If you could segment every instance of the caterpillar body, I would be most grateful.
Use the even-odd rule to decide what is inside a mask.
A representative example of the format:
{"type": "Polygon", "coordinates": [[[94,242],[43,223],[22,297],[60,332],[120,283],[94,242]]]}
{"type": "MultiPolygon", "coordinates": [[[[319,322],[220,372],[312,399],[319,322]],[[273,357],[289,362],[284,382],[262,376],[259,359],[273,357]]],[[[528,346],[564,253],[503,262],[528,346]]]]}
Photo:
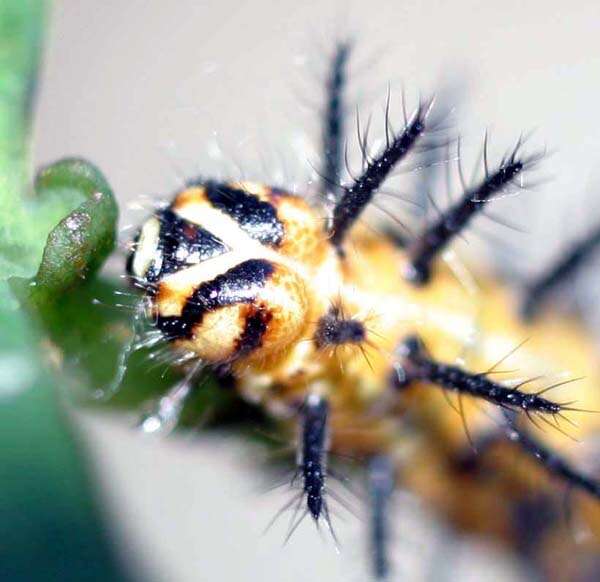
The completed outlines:
{"type": "MultiPolygon", "coordinates": [[[[600,489],[584,456],[594,452],[577,446],[563,432],[585,443],[599,431],[595,411],[600,410],[600,369],[589,336],[582,323],[545,309],[534,318],[523,316],[521,296],[495,280],[478,277],[478,292],[469,291],[439,256],[493,195],[520,184],[520,178],[539,158],[523,156],[521,143],[492,169],[485,157],[485,176],[421,234],[407,241],[373,232],[357,221],[392,169],[418,146],[435,125],[430,116],[431,103],[421,104],[399,133],[387,133],[385,146],[375,158],[366,156],[364,172],[350,184],[341,184],[344,70],[349,46],[341,44],[334,56],[328,92],[324,138],[323,201],[317,205],[277,187],[251,182],[193,180],[144,223],[134,241],[127,269],[133,284],[144,292],[143,307],[153,326],[193,368],[186,381],[191,386],[198,368],[225,370],[234,377],[240,397],[263,408],[278,421],[285,436],[299,430],[298,478],[303,482],[297,502],[307,502],[291,530],[307,515],[329,526],[327,454],[341,454],[362,458],[373,473],[374,576],[380,580],[388,576],[383,505],[392,482],[412,488],[461,527],[491,534],[519,546],[517,509],[548,492],[556,497],[553,476],[579,491],[575,505],[593,533],[587,545],[596,553],[600,530],[600,489]],[[490,461],[501,476],[487,480],[480,466],[490,461]]],[[[166,415],[180,409],[188,392],[179,386],[165,398],[150,427],[160,426],[166,415]]],[[[542,564],[542,541],[528,554],[542,564]]],[[[538,540],[558,527],[555,519],[538,540]]]]}

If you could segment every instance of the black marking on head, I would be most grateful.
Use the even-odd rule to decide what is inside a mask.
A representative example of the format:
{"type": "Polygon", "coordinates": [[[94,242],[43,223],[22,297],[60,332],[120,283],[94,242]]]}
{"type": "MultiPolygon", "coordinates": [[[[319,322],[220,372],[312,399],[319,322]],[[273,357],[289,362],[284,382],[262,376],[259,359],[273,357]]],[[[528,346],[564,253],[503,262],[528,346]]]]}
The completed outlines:
{"type": "Polygon", "coordinates": [[[262,259],[250,259],[239,264],[213,279],[198,286],[187,300],[180,316],[157,316],[156,325],[169,340],[192,338],[196,327],[201,323],[205,313],[227,306],[242,303],[251,304],[255,301],[258,294],[274,271],[274,267],[270,261],[262,259]]]}
{"type": "Polygon", "coordinates": [[[317,347],[321,348],[329,346],[336,346],[346,344],[357,344],[363,342],[366,337],[366,331],[362,322],[354,319],[347,319],[339,308],[333,307],[326,315],[320,318],[314,337],[317,347]]]}
{"type": "MultiPolygon", "coordinates": [[[[220,239],[200,226],[179,216],[167,207],[156,214],[160,226],[158,244],[154,259],[150,264],[144,278],[145,283],[157,283],[163,276],[200,263],[204,261],[225,253],[230,250],[220,239]]],[[[139,238],[139,233],[136,239],[133,253],[129,257],[127,268],[130,275],[133,275],[132,270],[133,260],[139,238]]]]}
{"type": "Polygon", "coordinates": [[[252,308],[246,316],[245,326],[243,331],[236,343],[235,356],[239,358],[250,353],[261,346],[263,337],[273,316],[270,310],[258,308],[252,308]]]}
{"type": "Polygon", "coordinates": [[[302,433],[301,448],[299,458],[299,466],[303,479],[303,489],[306,496],[307,508],[314,519],[318,520],[324,508],[324,498],[326,473],[325,460],[327,433],[327,423],[329,406],[326,400],[312,393],[306,399],[302,411],[302,433]]]}
{"type": "Polygon", "coordinates": [[[162,265],[160,271],[160,276],[177,271],[184,267],[194,265],[219,255],[223,254],[230,249],[217,237],[200,226],[182,218],[167,208],[158,215],[161,227],[159,248],[162,252],[162,265]]]}
{"type": "Polygon", "coordinates": [[[242,189],[232,187],[226,184],[211,182],[207,182],[205,186],[208,199],[214,207],[226,213],[238,223],[241,229],[254,239],[264,244],[275,247],[281,244],[284,238],[285,230],[283,223],[279,221],[275,207],[268,202],[262,201],[256,196],[242,189]]]}

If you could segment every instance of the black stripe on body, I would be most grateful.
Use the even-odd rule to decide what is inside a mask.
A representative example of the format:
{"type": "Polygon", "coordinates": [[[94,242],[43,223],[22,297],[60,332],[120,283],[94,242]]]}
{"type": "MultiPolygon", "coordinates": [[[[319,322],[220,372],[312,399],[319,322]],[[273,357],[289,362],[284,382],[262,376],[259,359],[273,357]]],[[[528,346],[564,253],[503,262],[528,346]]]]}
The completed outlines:
{"type": "MultiPolygon", "coordinates": [[[[231,250],[220,239],[200,226],[179,216],[170,209],[163,209],[156,216],[160,224],[159,239],[155,258],[148,269],[144,278],[146,283],[155,283],[166,275],[197,264],[225,253],[231,250]]],[[[134,254],[132,253],[128,265],[130,275],[134,254]]]]}
{"type": "Polygon", "coordinates": [[[205,184],[207,198],[213,206],[227,214],[239,224],[240,228],[252,238],[263,244],[275,247],[282,243],[285,233],[284,224],[278,220],[276,208],[268,202],[262,201],[256,196],[242,189],[238,189],[221,183],[209,182],[205,184]]]}
{"type": "MultiPolygon", "coordinates": [[[[254,303],[258,294],[274,271],[274,267],[268,260],[260,259],[251,259],[241,263],[212,279],[199,285],[187,300],[180,316],[157,316],[156,326],[169,340],[180,339],[192,339],[195,329],[202,321],[204,314],[220,308],[241,303],[250,304],[254,303]]],[[[247,323],[247,330],[249,325],[247,345],[252,342],[256,344],[259,327],[258,323],[247,323]]],[[[243,343],[244,333],[239,341],[243,343]]]]}

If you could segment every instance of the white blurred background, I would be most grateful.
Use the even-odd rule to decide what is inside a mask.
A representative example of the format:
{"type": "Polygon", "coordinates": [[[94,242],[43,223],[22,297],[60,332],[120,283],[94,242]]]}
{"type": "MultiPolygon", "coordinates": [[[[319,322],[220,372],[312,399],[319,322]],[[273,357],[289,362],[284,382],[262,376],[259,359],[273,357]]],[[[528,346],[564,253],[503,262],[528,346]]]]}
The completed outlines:
{"type": "MultiPolygon", "coordinates": [[[[486,127],[501,152],[514,142],[521,131],[537,128],[533,144],[556,151],[544,164],[544,174],[553,180],[531,193],[532,201],[514,207],[510,214],[529,232],[517,235],[519,248],[527,249],[528,269],[535,270],[567,241],[593,222],[595,170],[600,157],[600,7],[596,2],[547,0],[490,2],[417,0],[365,2],[268,1],[55,0],[50,23],[36,122],[36,165],[67,155],[86,156],[103,170],[124,206],[122,226],[141,221],[144,212],[127,209],[126,203],[172,194],[184,175],[223,173],[289,182],[301,190],[318,146],[318,117],[324,61],[337,39],[352,34],[357,38],[351,94],[366,114],[381,111],[390,82],[393,112],[399,120],[402,85],[409,96],[434,91],[437,86],[457,83],[465,100],[458,119],[467,149],[480,147],[486,127]]],[[[142,579],[174,582],[228,580],[366,580],[363,524],[350,515],[336,522],[343,549],[338,557],[328,539],[322,540],[308,520],[284,549],[285,520],[262,537],[263,528],[285,500],[285,492],[263,493],[259,461],[237,440],[189,435],[158,441],[132,431],[133,418],[80,414],[78,420],[95,466],[107,514],[122,556],[143,571],[142,579]]],[[[396,502],[396,571],[417,580],[520,580],[529,577],[523,568],[489,545],[447,538],[443,524],[436,523],[415,500],[401,497],[396,502]]],[[[383,126],[374,122],[371,135],[382,134],[383,126]]]]}

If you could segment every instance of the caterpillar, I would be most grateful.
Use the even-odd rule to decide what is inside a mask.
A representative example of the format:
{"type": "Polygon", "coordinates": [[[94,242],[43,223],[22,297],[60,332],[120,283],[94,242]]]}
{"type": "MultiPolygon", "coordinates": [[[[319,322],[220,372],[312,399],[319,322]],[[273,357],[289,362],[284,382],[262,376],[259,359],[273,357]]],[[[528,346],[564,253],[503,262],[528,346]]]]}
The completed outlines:
{"type": "Polygon", "coordinates": [[[551,294],[598,245],[597,233],[581,241],[522,294],[485,275],[477,276],[480,292],[473,296],[443,259],[445,252],[495,196],[526,187],[525,175],[542,161],[543,154],[527,154],[524,138],[495,164],[488,159],[487,138],[483,148],[484,175],[479,182],[464,184],[462,194],[419,233],[383,234],[369,229],[360,219],[395,167],[420,151],[438,147],[444,123],[435,113],[435,100],[422,100],[398,132],[391,128],[388,97],[383,148],[373,156],[366,152],[366,133],[361,142],[364,169],[349,182],[342,181],[346,135],[344,92],[350,43],[340,43],[331,61],[324,118],[320,198],[317,204],[278,185],[199,178],[191,180],[144,222],[132,243],[126,269],[132,285],[141,291],[140,312],[152,328],[147,338],[135,338],[140,344],[166,342],[187,374],[141,423],[148,433],[174,424],[202,374],[232,377],[238,397],[265,411],[277,423],[283,439],[298,443],[297,464],[291,484],[298,492],[283,510],[293,510],[288,538],[306,518],[325,526],[336,539],[329,506],[333,496],[328,458],[337,455],[361,459],[368,475],[373,578],[386,579],[393,575],[388,558],[390,541],[387,505],[395,486],[408,487],[461,528],[495,536],[527,556],[540,570],[558,578],[573,572],[572,563],[559,570],[555,562],[557,540],[566,539],[561,511],[532,526],[540,508],[559,508],[562,486],[573,491],[571,506],[591,531],[579,562],[598,573],[598,536],[600,532],[600,483],[585,456],[594,456],[594,449],[573,446],[572,438],[593,444],[600,401],[598,359],[582,321],[543,308],[551,294]]]}

